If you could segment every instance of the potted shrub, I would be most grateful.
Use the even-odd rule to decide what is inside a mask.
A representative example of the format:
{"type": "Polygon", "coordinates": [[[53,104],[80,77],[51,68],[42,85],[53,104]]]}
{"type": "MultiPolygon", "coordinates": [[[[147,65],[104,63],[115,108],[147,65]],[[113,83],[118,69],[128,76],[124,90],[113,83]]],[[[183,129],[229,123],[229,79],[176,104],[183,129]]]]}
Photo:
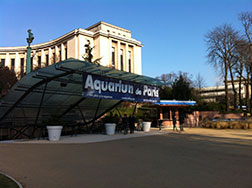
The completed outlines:
{"type": "Polygon", "coordinates": [[[48,137],[49,141],[58,141],[60,139],[61,133],[63,126],[64,123],[62,119],[59,117],[55,115],[53,115],[48,119],[47,123],[48,137]]]}
{"type": "Polygon", "coordinates": [[[149,132],[150,130],[151,125],[152,121],[148,116],[149,115],[145,115],[143,119],[143,128],[144,132],[149,132]]]}
{"type": "Polygon", "coordinates": [[[118,123],[118,119],[117,117],[112,115],[112,114],[105,116],[104,120],[106,132],[107,135],[114,135],[115,133],[116,124],[118,123]]]}

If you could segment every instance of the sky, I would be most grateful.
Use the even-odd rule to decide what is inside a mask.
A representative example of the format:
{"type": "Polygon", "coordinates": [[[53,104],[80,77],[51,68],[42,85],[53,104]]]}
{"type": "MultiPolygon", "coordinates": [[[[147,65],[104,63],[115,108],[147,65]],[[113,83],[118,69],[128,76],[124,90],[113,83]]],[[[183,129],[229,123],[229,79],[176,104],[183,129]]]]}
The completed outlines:
{"type": "Polygon", "coordinates": [[[75,29],[80,28],[84,29],[100,21],[103,21],[132,31],[132,37],[139,41],[144,45],[142,49],[142,69],[143,75],[154,77],[173,72],[177,73],[180,71],[190,73],[194,79],[199,72],[206,82],[206,86],[214,86],[219,85],[219,72],[212,67],[208,62],[207,55],[207,48],[205,40],[205,35],[216,27],[225,24],[230,24],[239,31],[243,31],[238,18],[239,13],[246,11],[252,11],[252,0],[120,0],[35,0],[0,0],[0,47],[17,46],[26,46],[27,30],[31,28],[35,38],[32,44],[47,42],[57,38],[75,29]]]}

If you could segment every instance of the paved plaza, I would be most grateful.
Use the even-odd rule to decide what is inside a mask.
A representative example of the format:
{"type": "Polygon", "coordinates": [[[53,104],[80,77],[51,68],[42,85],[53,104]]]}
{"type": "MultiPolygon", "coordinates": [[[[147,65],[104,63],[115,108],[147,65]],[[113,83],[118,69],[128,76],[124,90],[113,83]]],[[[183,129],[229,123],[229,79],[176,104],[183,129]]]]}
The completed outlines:
{"type": "Polygon", "coordinates": [[[11,143],[0,143],[0,170],[12,176],[23,184],[25,188],[83,188],[96,187],[100,188],[111,187],[129,187],[158,188],[167,187],[171,188],[176,187],[191,187],[195,188],[200,187],[211,187],[216,188],[235,187],[250,188],[252,184],[252,130],[218,130],[208,129],[192,128],[186,130],[182,133],[165,130],[161,132],[154,130],[150,133],[137,133],[133,135],[116,135],[112,136],[100,135],[91,135],[72,137],[65,137],[59,142],[52,143],[45,140],[39,141],[22,141],[11,143]],[[87,140],[93,139],[92,142],[87,140]]]}

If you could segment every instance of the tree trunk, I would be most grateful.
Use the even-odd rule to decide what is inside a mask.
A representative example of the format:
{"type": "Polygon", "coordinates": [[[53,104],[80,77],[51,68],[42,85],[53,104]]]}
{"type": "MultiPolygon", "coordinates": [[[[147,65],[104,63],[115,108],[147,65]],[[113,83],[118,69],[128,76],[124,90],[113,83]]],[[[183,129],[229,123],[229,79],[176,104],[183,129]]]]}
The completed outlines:
{"type": "Polygon", "coordinates": [[[227,81],[228,79],[228,67],[226,63],[225,64],[225,70],[224,75],[225,73],[224,77],[225,87],[225,111],[227,112],[229,109],[229,104],[228,89],[227,81]]]}
{"type": "Polygon", "coordinates": [[[242,75],[241,77],[242,73],[239,77],[239,95],[238,93],[239,97],[239,109],[242,110],[243,102],[242,103],[241,89],[242,75]]]}
{"type": "MultiPolygon", "coordinates": [[[[250,75],[250,94],[249,98],[250,96],[250,103],[249,101],[250,110],[249,111],[251,115],[252,109],[252,96],[251,98],[252,94],[252,75],[250,75]]],[[[250,74],[252,73],[252,67],[250,67],[250,74]]]]}
{"type": "Polygon", "coordinates": [[[238,95],[239,101],[239,109],[242,110],[243,108],[242,109],[243,103],[241,91],[242,87],[242,79],[243,81],[243,85],[245,84],[246,86],[246,81],[243,76],[243,74],[244,66],[242,62],[240,62],[239,73],[239,89],[238,87],[239,95],[238,93],[239,97],[238,95]]]}
{"type": "Polygon", "coordinates": [[[229,66],[229,68],[231,80],[232,87],[234,95],[233,97],[234,109],[237,110],[237,92],[235,87],[234,82],[233,74],[231,66],[229,66]]]}
{"type": "Polygon", "coordinates": [[[249,97],[249,77],[247,78],[246,89],[246,99],[245,97],[246,105],[246,113],[248,113],[250,108],[249,97]]]}
{"type": "Polygon", "coordinates": [[[246,96],[245,100],[246,102],[245,101],[246,107],[246,113],[248,113],[250,108],[249,99],[249,89],[250,75],[249,70],[250,69],[246,68],[246,72],[247,76],[245,83],[246,89],[246,94],[245,98],[246,96]]]}

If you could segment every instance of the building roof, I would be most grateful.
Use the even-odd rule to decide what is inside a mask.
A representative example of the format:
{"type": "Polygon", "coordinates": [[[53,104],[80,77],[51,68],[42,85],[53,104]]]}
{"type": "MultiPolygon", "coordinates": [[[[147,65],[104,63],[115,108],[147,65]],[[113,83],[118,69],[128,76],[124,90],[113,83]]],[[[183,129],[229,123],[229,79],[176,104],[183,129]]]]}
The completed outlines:
{"type": "Polygon", "coordinates": [[[102,76],[144,84],[157,86],[161,86],[162,82],[159,80],[145,76],[135,74],[121,71],[99,65],[97,65],[74,59],[69,59],[32,72],[27,75],[20,80],[12,87],[10,91],[0,102],[0,126],[9,123],[21,125],[33,125],[47,120],[51,115],[64,116],[68,122],[80,120],[86,124],[93,122],[109,110],[120,103],[120,100],[113,100],[90,98],[85,98],[82,96],[83,88],[83,80],[82,73],[90,73],[102,76]],[[66,116],[66,114],[70,114],[72,116],[66,116]]]}
{"type": "Polygon", "coordinates": [[[86,30],[90,30],[100,25],[105,25],[110,27],[113,28],[123,31],[129,33],[131,33],[131,31],[117,26],[111,24],[101,21],[87,28],[86,29],[86,30]]]}
{"type": "Polygon", "coordinates": [[[196,105],[196,101],[187,101],[171,100],[160,100],[160,101],[159,103],[155,103],[156,105],[163,106],[192,106],[196,105]]]}

